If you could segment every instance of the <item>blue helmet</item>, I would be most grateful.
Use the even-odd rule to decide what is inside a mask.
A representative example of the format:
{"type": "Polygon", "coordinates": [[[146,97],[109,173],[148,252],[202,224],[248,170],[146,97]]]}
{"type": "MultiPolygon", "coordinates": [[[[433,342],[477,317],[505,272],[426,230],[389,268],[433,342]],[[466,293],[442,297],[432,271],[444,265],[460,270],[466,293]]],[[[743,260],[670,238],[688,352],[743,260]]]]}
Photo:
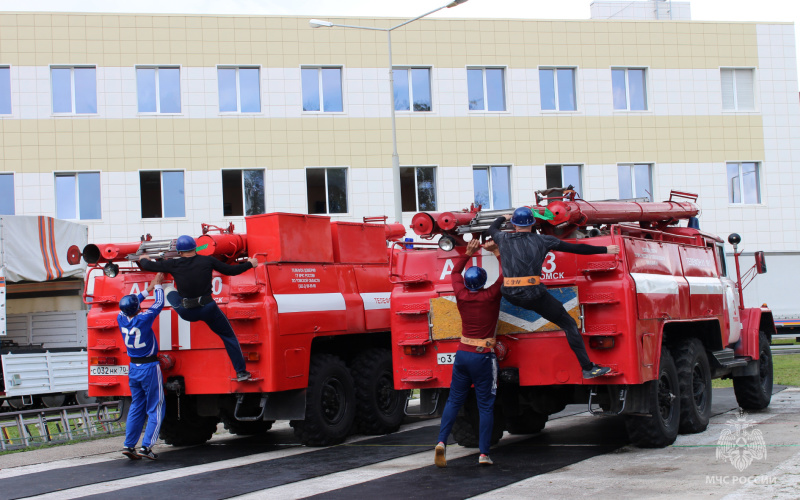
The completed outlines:
{"type": "Polygon", "coordinates": [[[120,300],[119,305],[120,310],[128,317],[132,317],[136,315],[139,311],[140,305],[137,295],[126,295],[120,300]]]}
{"type": "Polygon", "coordinates": [[[534,221],[534,217],[532,212],[530,208],[526,207],[520,207],[515,210],[512,216],[511,221],[513,225],[518,226],[529,226],[533,225],[534,221]]]}
{"type": "Polygon", "coordinates": [[[176,242],[176,250],[179,252],[187,252],[195,250],[197,245],[194,239],[190,236],[186,235],[181,235],[183,236],[179,236],[176,242]]]}
{"type": "Polygon", "coordinates": [[[487,280],[487,272],[481,267],[474,266],[467,269],[464,275],[465,286],[472,291],[477,291],[483,288],[487,280]]]}

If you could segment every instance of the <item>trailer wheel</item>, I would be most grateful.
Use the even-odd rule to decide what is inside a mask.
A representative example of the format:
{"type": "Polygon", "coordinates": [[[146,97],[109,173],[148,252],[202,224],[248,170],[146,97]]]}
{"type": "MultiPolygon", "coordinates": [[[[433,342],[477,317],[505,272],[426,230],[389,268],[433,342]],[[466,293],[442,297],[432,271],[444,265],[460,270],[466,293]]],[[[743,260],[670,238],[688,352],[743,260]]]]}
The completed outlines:
{"type": "Polygon", "coordinates": [[[82,391],[77,391],[74,395],[75,400],[76,404],[80,405],[91,404],[95,404],[99,401],[97,397],[90,397],[87,390],[80,390],[82,391]]]}
{"type": "Polygon", "coordinates": [[[167,394],[165,398],[166,409],[160,432],[160,436],[167,444],[175,446],[185,446],[202,444],[209,440],[215,431],[219,421],[219,417],[210,417],[197,415],[196,401],[193,396],[181,395],[180,400],[180,419],[178,419],[178,398],[173,394],[167,394]]]}
{"type": "Polygon", "coordinates": [[[356,408],[355,421],[359,431],[364,434],[377,435],[391,433],[397,431],[404,418],[404,407],[407,391],[399,391],[394,389],[391,351],[387,349],[374,348],[366,350],[357,356],[352,365],[352,373],[355,384],[356,408]]]}
{"type": "Polygon", "coordinates": [[[672,351],[678,375],[680,394],[680,419],[679,432],[686,434],[702,432],[707,428],[711,414],[712,392],[710,366],[704,346],[697,338],[682,341],[672,351]]]}
{"type": "Polygon", "coordinates": [[[770,404],[773,385],[773,365],[771,352],[768,338],[763,331],[759,333],[759,372],[757,375],[740,377],[733,377],[733,383],[736,399],[741,408],[745,409],[758,410],[766,408],[770,404]]]}
{"type": "MultiPolygon", "coordinates": [[[[461,446],[468,448],[477,448],[479,445],[479,413],[477,405],[477,400],[473,389],[471,389],[468,397],[461,411],[457,417],[452,428],[452,434],[457,443],[461,446]]],[[[505,421],[499,405],[495,404],[494,409],[494,416],[491,441],[491,445],[497,444],[502,437],[505,429],[505,421]]]]}
{"type": "Polygon", "coordinates": [[[525,408],[521,415],[509,416],[505,416],[506,429],[511,435],[522,434],[534,434],[543,430],[548,420],[548,415],[536,412],[531,408],[525,408]]]}
{"type": "Polygon", "coordinates": [[[275,421],[271,420],[249,421],[241,421],[237,420],[232,416],[222,412],[221,419],[225,428],[232,434],[243,436],[247,436],[263,434],[270,430],[275,421]]]}
{"type": "Polygon", "coordinates": [[[66,394],[54,394],[56,395],[42,396],[41,401],[44,406],[48,408],[54,408],[64,406],[66,399],[66,394]]]}
{"type": "Polygon", "coordinates": [[[648,386],[647,395],[650,415],[644,416],[626,416],[626,427],[630,440],[639,447],[651,448],[664,447],[673,443],[677,437],[680,420],[680,391],[677,370],[672,357],[666,348],[662,347],[657,380],[647,382],[648,386]]]}
{"type": "Polygon", "coordinates": [[[309,372],[309,384],[306,393],[306,411],[304,420],[294,420],[290,422],[296,436],[302,444],[309,446],[326,446],[341,443],[349,434],[353,424],[356,411],[354,384],[352,376],[341,358],[330,354],[319,354],[312,356],[309,372]]]}

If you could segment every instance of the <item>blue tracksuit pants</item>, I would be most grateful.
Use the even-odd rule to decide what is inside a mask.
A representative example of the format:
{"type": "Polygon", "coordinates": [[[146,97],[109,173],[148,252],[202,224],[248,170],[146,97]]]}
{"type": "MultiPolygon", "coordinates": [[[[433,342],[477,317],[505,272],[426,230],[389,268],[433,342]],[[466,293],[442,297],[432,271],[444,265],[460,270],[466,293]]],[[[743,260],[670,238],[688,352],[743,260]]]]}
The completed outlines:
{"type": "Polygon", "coordinates": [[[202,307],[187,309],[181,306],[181,297],[177,292],[173,291],[167,295],[167,300],[180,317],[185,320],[191,322],[201,321],[205,322],[214,333],[220,337],[224,344],[225,348],[234,368],[237,373],[246,370],[246,365],[240,345],[228,320],[215,302],[211,302],[202,307]]]}
{"type": "Polygon", "coordinates": [[[493,423],[493,409],[496,395],[497,381],[497,361],[494,353],[475,353],[467,351],[457,351],[454,362],[449,396],[442,415],[440,428],[439,441],[446,443],[458,413],[466,400],[470,387],[474,384],[480,417],[479,432],[479,443],[480,453],[488,455],[491,442],[493,423]]]}
{"type": "Polygon", "coordinates": [[[165,414],[163,382],[160,366],[158,362],[141,364],[131,364],[129,368],[129,383],[132,396],[132,403],[127,417],[125,447],[135,447],[142,432],[142,428],[146,419],[146,424],[142,446],[149,447],[158,439],[160,428],[165,414]]]}

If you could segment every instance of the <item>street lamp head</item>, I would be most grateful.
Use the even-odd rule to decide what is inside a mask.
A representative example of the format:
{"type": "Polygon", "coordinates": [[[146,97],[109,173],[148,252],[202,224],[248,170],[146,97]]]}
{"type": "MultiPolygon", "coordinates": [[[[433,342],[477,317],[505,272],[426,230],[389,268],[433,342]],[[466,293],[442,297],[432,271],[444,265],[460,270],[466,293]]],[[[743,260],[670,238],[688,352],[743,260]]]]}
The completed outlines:
{"type": "Polygon", "coordinates": [[[450,8],[455,7],[468,1],[469,0],[454,0],[445,7],[450,8]]]}
{"type": "MultiPolygon", "coordinates": [[[[313,19],[309,21],[310,28],[328,27],[332,27],[333,23],[332,22],[315,19],[313,19]]],[[[461,1],[465,1],[467,0],[463,0],[461,1]]]]}

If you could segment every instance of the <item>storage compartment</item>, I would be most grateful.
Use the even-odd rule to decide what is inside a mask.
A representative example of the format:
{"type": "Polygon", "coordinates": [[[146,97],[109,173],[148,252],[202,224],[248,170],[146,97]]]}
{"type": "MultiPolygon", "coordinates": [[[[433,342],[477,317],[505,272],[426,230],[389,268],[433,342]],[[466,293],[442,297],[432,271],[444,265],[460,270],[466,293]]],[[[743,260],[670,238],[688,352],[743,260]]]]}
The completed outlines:
{"type": "Polygon", "coordinates": [[[334,260],[338,263],[388,263],[388,258],[385,230],[383,225],[347,222],[333,222],[331,226],[334,260]]]}
{"type": "Polygon", "coordinates": [[[248,252],[250,256],[258,253],[262,254],[266,253],[266,261],[271,262],[300,262],[333,263],[333,250],[331,240],[331,226],[329,217],[299,214],[279,213],[272,213],[246,217],[248,252]]]}

